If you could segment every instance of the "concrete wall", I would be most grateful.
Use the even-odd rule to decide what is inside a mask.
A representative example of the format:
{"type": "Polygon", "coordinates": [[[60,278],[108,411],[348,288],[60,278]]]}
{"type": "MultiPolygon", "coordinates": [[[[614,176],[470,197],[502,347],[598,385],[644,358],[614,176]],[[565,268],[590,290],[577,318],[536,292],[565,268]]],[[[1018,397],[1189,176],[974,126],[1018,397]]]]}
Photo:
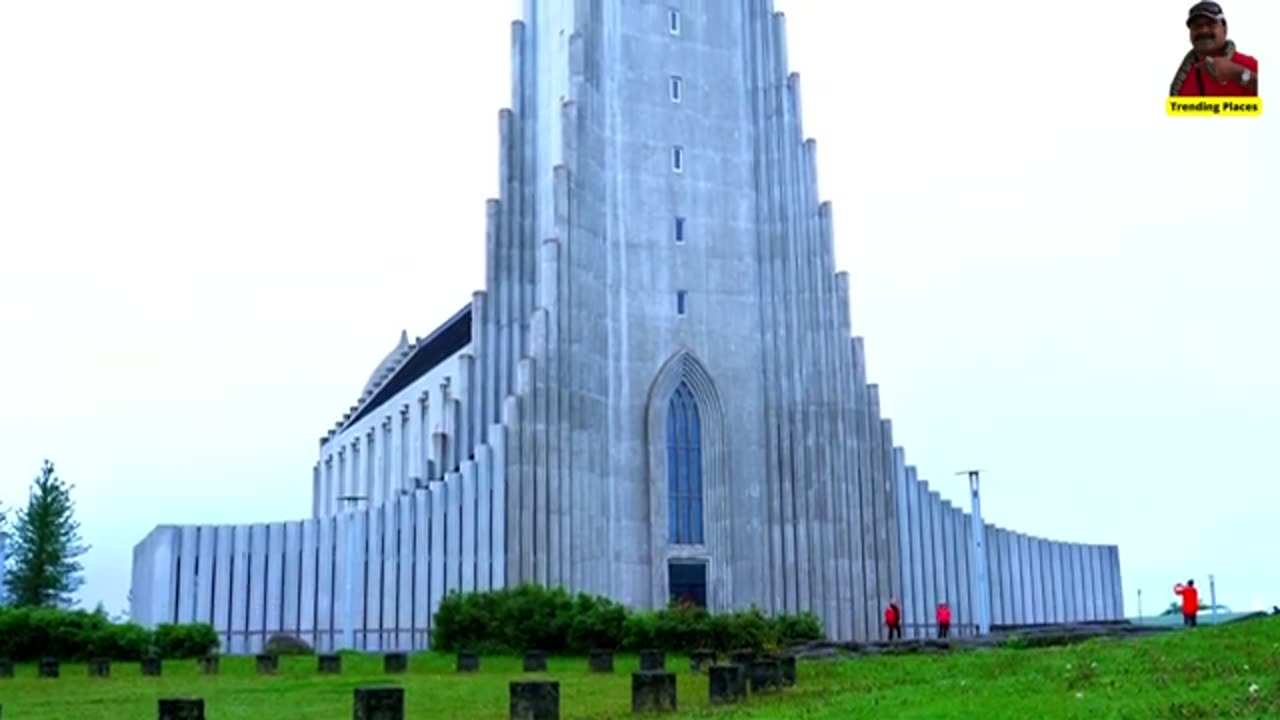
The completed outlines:
{"type": "MultiPolygon", "coordinates": [[[[1030,536],[984,523],[988,582],[987,601],[992,627],[1123,619],[1123,595],[1118,547],[1111,545],[1081,545],[1030,536]]],[[[979,602],[974,559],[975,543],[971,516],[930,490],[927,482],[918,480],[915,467],[907,466],[898,481],[906,500],[902,503],[907,528],[900,534],[906,546],[902,568],[903,588],[904,637],[927,637],[936,635],[935,609],[939,601],[948,600],[952,610],[953,634],[972,634],[977,631],[979,602]]],[[[883,627],[872,635],[885,636],[883,627]]],[[[881,607],[890,599],[884,596],[881,607]]]]}
{"type": "Polygon", "coordinates": [[[134,620],[148,626],[168,622],[208,622],[222,636],[224,653],[255,653],[273,632],[299,636],[320,650],[332,650],[341,642],[346,616],[346,582],[351,581],[356,648],[368,650],[412,650],[428,648],[432,617],[445,593],[454,590],[473,591],[505,586],[503,499],[505,492],[502,469],[503,432],[498,431],[495,444],[478,446],[475,460],[463,461],[460,471],[369,508],[300,521],[230,526],[160,526],[135,547],[130,612],[134,620]]]}

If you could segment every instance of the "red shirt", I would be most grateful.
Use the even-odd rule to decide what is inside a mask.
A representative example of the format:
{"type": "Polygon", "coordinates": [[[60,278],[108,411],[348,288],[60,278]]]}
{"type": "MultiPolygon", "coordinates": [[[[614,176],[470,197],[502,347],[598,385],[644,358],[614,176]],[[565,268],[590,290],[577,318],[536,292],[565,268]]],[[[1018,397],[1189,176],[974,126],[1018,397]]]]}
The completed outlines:
{"type": "Polygon", "coordinates": [[[886,625],[896,625],[898,622],[898,615],[894,608],[891,606],[885,609],[884,617],[886,625]]]}
{"type": "Polygon", "coordinates": [[[937,620],[939,624],[949,624],[951,620],[951,612],[949,607],[944,606],[937,609],[937,620]]]}
{"type": "Polygon", "coordinates": [[[1185,586],[1181,584],[1176,584],[1174,590],[1175,593],[1181,596],[1182,600],[1183,615],[1193,615],[1198,613],[1199,606],[1197,588],[1190,586],[1185,586]]]}
{"type": "MultiPolygon", "coordinates": [[[[1178,96],[1237,96],[1252,97],[1257,95],[1233,81],[1218,83],[1198,62],[1188,74],[1178,92],[1178,96]],[[1204,91],[1200,92],[1200,83],[1197,79],[1198,74],[1203,83],[1204,91]]],[[[1258,62],[1256,58],[1237,52],[1232,56],[1231,61],[1251,71],[1255,76],[1258,72],[1258,62]]]]}

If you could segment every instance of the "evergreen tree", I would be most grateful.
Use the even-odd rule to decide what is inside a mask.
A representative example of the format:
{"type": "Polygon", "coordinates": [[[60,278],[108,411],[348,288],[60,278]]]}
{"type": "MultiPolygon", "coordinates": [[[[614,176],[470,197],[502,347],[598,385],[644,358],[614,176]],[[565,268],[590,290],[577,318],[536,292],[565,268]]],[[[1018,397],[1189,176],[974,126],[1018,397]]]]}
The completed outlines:
{"type": "Polygon", "coordinates": [[[0,608],[9,604],[7,585],[9,548],[11,544],[7,534],[7,512],[3,505],[0,505],[0,608]]]}
{"type": "Polygon", "coordinates": [[[83,568],[78,559],[90,549],[83,545],[79,532],[79,524],[74,517],[75,507],[70,495],[71,487],[56,476],[53,464],[46,459],[39,475],[32,483],[27,506],[16,512],[13,525],[11,556],[11,570],[8,576],[8,589],[13,606],[69,607],[74,604],[72,595],[83,585],[83,568]]]}

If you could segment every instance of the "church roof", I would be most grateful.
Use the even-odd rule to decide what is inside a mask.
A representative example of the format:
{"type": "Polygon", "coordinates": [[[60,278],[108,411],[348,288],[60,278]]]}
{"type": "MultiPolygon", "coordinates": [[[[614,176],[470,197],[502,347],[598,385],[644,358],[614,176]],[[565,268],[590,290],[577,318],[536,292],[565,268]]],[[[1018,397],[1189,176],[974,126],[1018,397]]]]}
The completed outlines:
{"type": "Polygon", "coordinates": [[[357,401],[321,440],[321,444],[358,422],[391,399],[402,390],[468,345],[471,340],[471,305],[469,301],[466,305],[427,336],[410,342],[406,332],[402,332],[399,342],[374,370],[357,401]]]}
{"type": "Polygon", "coordinates": [[[391,372],[410,351],[410,344],[408,340],[407,330],[402,330],[400,338],[395,348],[386,355],[369,377],[361,393],[361,397],[368,396],[381,382],[385,375],[391,372]]]}

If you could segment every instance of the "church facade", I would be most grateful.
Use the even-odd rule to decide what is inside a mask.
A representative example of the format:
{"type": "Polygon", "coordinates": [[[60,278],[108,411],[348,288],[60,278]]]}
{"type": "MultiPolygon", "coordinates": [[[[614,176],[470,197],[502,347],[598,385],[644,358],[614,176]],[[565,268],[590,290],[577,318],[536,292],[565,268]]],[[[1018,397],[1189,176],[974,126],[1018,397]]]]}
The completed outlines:
{"type": "Polygon", "coordinates": [[[815,144],[801,133],[799,79],[786,68],[785,21],[768,0],[562,0],[526,0],[526,19],[512,26],[512,106],[499,112],[500,194],[487,203],[485,288],[426,338],[404,336],[372,374],[357,401],[321,438],[311,481],[312,517],[286,522],[231,526],[157,526],[134,550],[132,613],[142,623],[202,621],[219,629],[227,652],[255,652],[274,631],[299,635],[321,648],[408,649],[428,646],[432,614],[444,594],[533,582],[610,596],[632,607],[656,607],[680,596],[719,610],[757,605],[768,612],[815,611],[833,639],[880,638],[880,611],[892,598],[901,601],[907,636],[930,631],[935,603],[948,601],[957,627],[1116,619],[1124,615],[1118,548],[1045,540],[996,527],[940,497],[908,464],[868,378],[862,341],[851,334],[848,276],[835,268],[831,208],[817,193],[815,144]]]}

